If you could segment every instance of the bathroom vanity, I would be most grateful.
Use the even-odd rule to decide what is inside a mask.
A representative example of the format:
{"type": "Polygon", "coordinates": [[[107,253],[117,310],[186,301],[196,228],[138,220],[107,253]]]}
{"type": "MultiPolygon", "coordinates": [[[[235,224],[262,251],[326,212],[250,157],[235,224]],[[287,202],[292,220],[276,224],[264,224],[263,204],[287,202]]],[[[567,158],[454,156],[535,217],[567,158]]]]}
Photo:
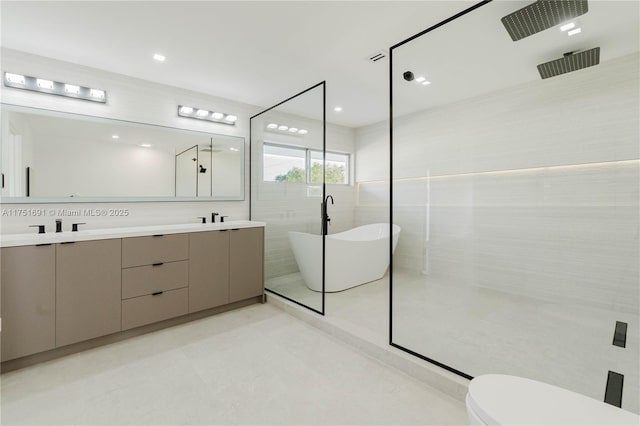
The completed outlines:
{"type": "Polygon", "coordinates": [[[27,363],[39,361],[34,354],[49,353],[49,358],[87,348],[86,341],[94,346],[264,300],[264,222],[235,221],[224,223],[152,226],[41,234],[4,235],[1,240],[1,312],[2,320],[1,359],[3,363],[25,357],[27,363]]]}

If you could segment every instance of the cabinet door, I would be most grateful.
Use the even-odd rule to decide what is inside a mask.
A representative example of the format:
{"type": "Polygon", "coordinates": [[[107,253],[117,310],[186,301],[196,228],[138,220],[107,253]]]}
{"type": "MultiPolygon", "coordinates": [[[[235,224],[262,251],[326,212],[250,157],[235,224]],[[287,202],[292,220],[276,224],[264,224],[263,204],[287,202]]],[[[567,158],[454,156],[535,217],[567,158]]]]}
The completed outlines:
{"type": "Polygon", "coordinates": [[[1,347],[1,359],[4,361],[48,350],[54,348],[55,344],[55,247],[51,245],[4,248],[0,251],[1,269],[0,275],[1,289],[1,314],[2,318],[1,347]]]}
{"type": "Polygon", "coordinates": [[[263,278],[264,254],[264,228],[260,227],[256,228],[246,228],[230,230],[230,283],[229,287],[230,295],[230,302],[234,302],[263,294],[264,283],[263,278]]]}
{"type": "Polygon", "coordinates": [[[121,331],[121,239],[79,242],[67,244],[58,244],[56,248],[56,347],[58,347],[116,332],[121,331]]]}
{"type": "Polygon", "coordinates": [[[205,232],[191,233],[189,237],[189,313],[226,304],[229,302],[229,231],[211,231],[205,232]]]}

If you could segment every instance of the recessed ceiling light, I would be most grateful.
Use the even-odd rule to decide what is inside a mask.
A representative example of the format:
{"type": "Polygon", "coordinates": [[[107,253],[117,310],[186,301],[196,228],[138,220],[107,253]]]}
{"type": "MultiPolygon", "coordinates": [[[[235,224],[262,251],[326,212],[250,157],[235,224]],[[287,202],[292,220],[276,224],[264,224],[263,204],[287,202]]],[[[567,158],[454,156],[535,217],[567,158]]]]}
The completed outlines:
{"type": "Polygon", "coordinates": [[[334,108],[334,111],[337,112],[341,112],[343,110],[342,107],[337,106],[337,107],[334,108]]]}
{"type": "Polygon", "coordinates": [[[95,98],[104,99],[105,95],[105,93],[103,90],[95,89],[90,89],[90,96],[95,98]]]}
{"type": "Polygon", "coordinates": [[[215,112],[212,114],[212,118],[218,120],[222,119],[224,116],[224,114],[223,113],[215,112]]]}
{"type": "Polygon", "coordinates": [[[139,146],[147,148],[152,147],[152,145],[150,144],[142,144],[139,146]]]}
{"type": "Polygon", "coordinates": [[[578,28],[568,31],[568,36],[572,36],[576,34],[581,33],[581,28],[578,28]]]}
{"type": "Polygon", "coordinates": [[[209,113],[209,111],[201,109],[198,109],[196,113],[196,115],[202,117],[206,117],[209,113]]]}
{"type": "Polygon", "coordinates": [[[64,87],[65,92],[68,93],[78,95],[80,92],[80,87],[76,85],[69,84],[65,84],[64,87]]]}
{"type": "Polygon", "coordinates": [[[19,84],[24,85],[26,81],[25,76],[17,74],[10,73],[6,73],[5,75],[6,81],[10,82],[8,83],[19,84]]]}
{"type": "Polygon", "coordinates": [[[306,134],[309,132],[305,129],[301,129],[297,132],[300,134],[306,134]]]}
{"type": "Polygon", "coordinates": [[[278,130],[284,131],[288,130],[288,126],[284,125],[280,125],[278,128],[278,130]]]}
{"type": "Polygon", "coordinates": [[[112,134],[112,139],[119,139],[119,135],[115,134],[113,136],[112,134]]]}
{"type": "Polygon", "coordinates": [[[48,89],[53,89],[54,85],[53,81],[41,79],[37,79],[37,86],[41,88],[48,89]]]}
{"type": "Polygon", "coordinates": [[[191,107],[185,106],[181,106],[180,109],[180,113],[185,114],[189,114],[193,113],[193,108],[191,107]]]}
{"type": "Polygon", "coordinates": [[[159,62],[164,62],[166,60],[166,56],[165,56],[161,54],[156,53],[153,55],[153,59],[159,62]]]}
{"type": "Polygon", "coordinates": [[[416,82],[421,83],[426,80],[426,78],[422,76],[416,78],[416,82]]]}
{"type": "Polygon", "coordinates": [[[235,122],[237,120],[237,116],[233,115],[228,115],[225,117],[225,121],[231,122],[235,122]]]}
{"type": "Polygon", "coordinates": [[[288,129],[288,131],[294,133],[298,131],[298,128],[292,127],[288,129]]]}
{"type": "Polygon", "coordinates": [[[278,128],[278,124],[274,123],[271,123],[267,125],[267,128],[270,129],[274,129],[278,128]]]}
{"type": "Polygon", "coordinates": [[[560,29],[560,30],[564,32],[565,31],[572,29],[575,27],[575,23],[573,22],[571,22],[561,26],[560,29]]]}
{"type": "Polygon", "coordinates": [[[421,84],[425,86],[428,85],[432,84],[430,83],[432,82],[426,80],[421,83],[421,84]]]}

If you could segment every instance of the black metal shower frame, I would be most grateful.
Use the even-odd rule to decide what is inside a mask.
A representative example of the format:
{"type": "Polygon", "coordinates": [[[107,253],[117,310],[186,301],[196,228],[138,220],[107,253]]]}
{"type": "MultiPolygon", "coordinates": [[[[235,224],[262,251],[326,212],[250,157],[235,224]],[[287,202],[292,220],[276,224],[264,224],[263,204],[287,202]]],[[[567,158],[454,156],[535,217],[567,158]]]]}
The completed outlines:
{"type": "MultiPolygon", "coordinates": [[[[394,206],[393,203],[393,74],[393,51],[398,48],[479,8],[493,1],[494,0],[483,0],[464,10],[390,47],[389,52],[389,161],[390,178],[389,183],[389,217],[390,235],[392,235],[393,213],[394,206]]],[[[424,360],[446,370],[470,380],[473,378],[472,376],[401,345],[393,342],[393,238],[389,238],[389,245],[389,341],[389,345],[424,360]]]]}
{"type": "MultiPolygon", "coordinates": [[[[323,164],[326,164],[326,81],[322,81],[254,115],[250,117],[249,130],[249,157],[251,166],[252,158],[252,147],[253,143],[252,134],[252,120],[269,111],[293,99],[319,87],[322,87],[322,111],[323,116],[322,123],[322,142],[323,148],[322,150],[323,164]]],[[[317,310],[298,301],[275,291],[265,288],[266,291],[312,311],[323,316],[325,315],[325,236],[323,232],[322,239],[322,279],[321,310],[317,310]]],[[[253,220],[252,213],[252,188],[253,184],[252,177],[252,167],[249,167],[249,220],[253,220]]],[[[326,187],[325,178],[326,168],[323,166],[322,175],[322,199],[324,204],[326,195],[326,187]]]]}

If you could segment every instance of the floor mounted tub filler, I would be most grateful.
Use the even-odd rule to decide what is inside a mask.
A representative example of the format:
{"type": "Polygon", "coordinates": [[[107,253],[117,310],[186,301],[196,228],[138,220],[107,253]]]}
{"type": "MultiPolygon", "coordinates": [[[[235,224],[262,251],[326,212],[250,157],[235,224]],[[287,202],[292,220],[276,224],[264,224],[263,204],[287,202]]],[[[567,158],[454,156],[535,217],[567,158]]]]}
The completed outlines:
{"type": "MultiPolygon", "coordinates": [[[[390,227],[388,223],[378,223],[358,227],[342,232],[326,236],[325,258],[325,292],[337,292],[382,278],[386,272],[389,264],[389,251],[390,227]]],[[[322,236],[301,232],[289,231],[288,235],[294,255],[302,276],[307,286],[314,291],[322,291],[322,236]]],[[[392,250],[395,251],[401,228],[394,224],[392,235],[392,250]]]]}

